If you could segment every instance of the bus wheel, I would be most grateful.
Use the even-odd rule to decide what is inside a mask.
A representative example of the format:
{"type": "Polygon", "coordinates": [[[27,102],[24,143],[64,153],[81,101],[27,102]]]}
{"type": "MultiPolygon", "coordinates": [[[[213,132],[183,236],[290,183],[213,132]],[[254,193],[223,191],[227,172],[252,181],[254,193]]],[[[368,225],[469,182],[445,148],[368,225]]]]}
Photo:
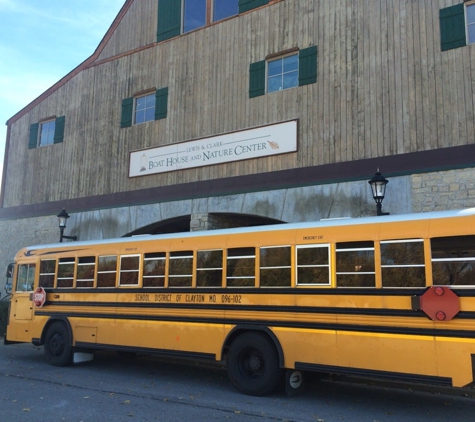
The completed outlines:
{"type": "Polygon", "coordinates": [[[45,339],[44,348],[46,357],[49,363],[55,366],[64,366],[69,365],[72,361],[73,351],[69,331],[64,323],[59,321],[53,323],[48,329],[45,339]]]}
{"type": "Polygon", "coordinates": [[[278,353],[274,345],[266,335],[256,332],[248,332],[237,337],[231,345],[227,358],[227,369],[229,377],[232,382],[237,389],[244,394],[256,396],[265,395],[274,391],[278,385],[282,377],[282,371],[279,367],[278,353]]]}

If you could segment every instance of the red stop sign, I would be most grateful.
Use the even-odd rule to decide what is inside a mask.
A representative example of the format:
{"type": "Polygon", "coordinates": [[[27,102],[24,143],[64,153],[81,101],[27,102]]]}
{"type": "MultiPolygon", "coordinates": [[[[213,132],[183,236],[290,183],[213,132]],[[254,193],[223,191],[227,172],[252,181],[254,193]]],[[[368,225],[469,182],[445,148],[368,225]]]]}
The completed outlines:
{"type": "Polygon", "coordinates": [[[38,287],[33,293],[33,301],[36,307],[42,307],[44,304],[46,300],[46,293],[44,289],[42,287],[38,287]]]}

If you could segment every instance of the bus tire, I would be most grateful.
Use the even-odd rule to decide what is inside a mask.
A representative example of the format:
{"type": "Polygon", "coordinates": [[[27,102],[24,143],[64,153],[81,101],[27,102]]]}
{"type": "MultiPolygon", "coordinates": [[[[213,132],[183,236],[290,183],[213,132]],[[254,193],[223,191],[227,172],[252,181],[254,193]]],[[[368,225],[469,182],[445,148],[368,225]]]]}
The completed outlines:
{"type": "Polygon", "coordinates": [[[269,337],[262,333],[256,332],[247,332],[236,338],[231,345],[227,358],[227,369],[229,378],[235,387],[241,392],[247,395],[258,396],[269,394],[277,388],[282,377],[282,370],[279,366],[279,360],[276,348],[269,337]]]}
{"type": "Polygon", "coordinates": [[[57,321],[52,324],[48,329],[45,337],[44,348],[46,357],[49,363],[54,366],[66,366],[71,364],[73,355],[72,341],[71,340],[68,328],[63,322],[57,321]]]}

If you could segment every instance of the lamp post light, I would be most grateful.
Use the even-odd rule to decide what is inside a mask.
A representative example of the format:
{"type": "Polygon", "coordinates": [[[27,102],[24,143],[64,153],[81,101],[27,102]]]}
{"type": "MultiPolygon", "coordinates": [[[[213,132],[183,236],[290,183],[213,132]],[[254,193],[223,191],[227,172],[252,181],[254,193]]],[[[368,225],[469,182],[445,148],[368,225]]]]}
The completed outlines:
{"type": "Polygon", "coordinates": [[[385,213],[382,212],[382,202],[385,196],[386,186],[389,181],[380,173],[379,168],[375,174],[368,182],[371,187],[373,197],[376,203],[377,211],[377,216],[385,215],[389,215],[389,212],[385,213]]]}
{"type": "Polygon", "coordinates": [[[59,221],[60,235],[60,242],[63,242],[63,239],[68,239],[76,241],[77,240],[77,236],[70,236],[64,235],[64,229],[66,228],[67,220],[70,216],[69,215],[64,208],[63,208],[61,212],[57,215],[59,221]]]}

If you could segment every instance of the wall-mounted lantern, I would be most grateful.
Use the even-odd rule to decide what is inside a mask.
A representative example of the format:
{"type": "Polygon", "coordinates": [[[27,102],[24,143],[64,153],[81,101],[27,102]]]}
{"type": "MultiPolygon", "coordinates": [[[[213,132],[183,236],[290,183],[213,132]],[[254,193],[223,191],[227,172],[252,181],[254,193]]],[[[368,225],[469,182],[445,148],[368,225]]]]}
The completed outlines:
{"type": "Polygon", "coordinates": [[[368,181],[371,187],[373,197],[376,203],[377,211],[377,216],[385,215],[389,215],[389,213],[382,213],[382,202],[385,197],[386,187],[389,181],[380,173],[378,169],[374,176],[368,181]]]}
{"type": "Polygon", "coordinates": [[[70,216],[69,215],[64,208],[63,208],[61,212],[57,215],[59,221],[60,235],[60,242],[63,242],[63,239],[68,239],[76,241],[77,240],[77,236],[68,236],[64,235],[64,231],[66,227],[67,221],[67,220],[70,216]]]}

